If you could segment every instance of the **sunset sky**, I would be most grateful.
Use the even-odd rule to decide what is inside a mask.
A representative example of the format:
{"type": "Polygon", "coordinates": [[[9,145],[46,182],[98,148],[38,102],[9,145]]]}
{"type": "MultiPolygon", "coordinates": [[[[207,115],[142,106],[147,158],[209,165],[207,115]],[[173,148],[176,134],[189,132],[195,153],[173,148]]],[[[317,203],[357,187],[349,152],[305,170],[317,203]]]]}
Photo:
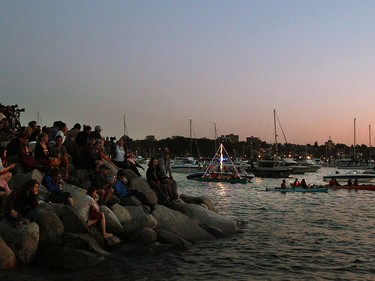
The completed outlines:
{"type": "MultiPolygon", "coordinates": [[[[193,137],[214,139],[216,120],[217,135],[237,134],[241,141],[253,135],[269,142],[274,141],[273,112],[275,108],[288,142],[302,144],[324,143],[330,137],[336,143],[353,144],[354,127],[353,120],[357,120],[357,143],[369,145],[369,125],[375,126],[375,1],[322,1],[316,0],[276,1],[226,1],[216,0],[184,1],[166,0],[101,1],[1,0],[0,7],[0,103],[7,105],[17,104],[27,111],[21,115],[23,125],[36,118],[39,111],[42,125],[51,126],[54,120],[63,120],[70,128],[76,123],[103,126],[103,135],[120,137],[124,131],[124,114],[129,135],[132,139],[144,139],[146,135],[153,135],[158,139],[174,136],[189,136],[189,118],[193,119],[193,137]]],[[[279,142],[285,142],[283,135],[278,128],[279,142]]]]}

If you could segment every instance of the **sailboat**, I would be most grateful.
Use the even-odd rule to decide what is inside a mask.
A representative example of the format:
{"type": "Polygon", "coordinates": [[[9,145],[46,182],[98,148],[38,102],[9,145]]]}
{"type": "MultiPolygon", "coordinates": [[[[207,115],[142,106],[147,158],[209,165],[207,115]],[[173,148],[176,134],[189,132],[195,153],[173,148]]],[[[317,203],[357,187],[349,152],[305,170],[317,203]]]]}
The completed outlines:
{"type": "Polygon", "coordinates": [[[190,145],[189,156],[178,159],[175,159],[171,167],[172,167],[173,172],[178,173],[190,173],[198,171],[202,169],[202,167],[192,156],[192,120],[190,117],[190,145]]]}
{"type": "Polygon", "coordinates": [[[210,163],[204,172],[189,174],[186,178],[190,180],[195,180],[205,182],[216,182],[235,183],[246,184],[248,180],[252,178],[252,174],[250,178],[245,176],[241,175],[229,156],[223,144],[220,145],[215,155],[210,163]],[[225,164],[229,162],[230,166],[225,164]]]}
{"type": "Polygon", "coordinates": [[[337,169],[342,169],[361,170],[369,168],[368,162],[362,159],[357,159],[356,150],[356,118],[354,118],[354,134],[353,153],[353,158],[351,159],[347,158],[341,159],[337,159],[336,161],[336,165],[337,169]]]}

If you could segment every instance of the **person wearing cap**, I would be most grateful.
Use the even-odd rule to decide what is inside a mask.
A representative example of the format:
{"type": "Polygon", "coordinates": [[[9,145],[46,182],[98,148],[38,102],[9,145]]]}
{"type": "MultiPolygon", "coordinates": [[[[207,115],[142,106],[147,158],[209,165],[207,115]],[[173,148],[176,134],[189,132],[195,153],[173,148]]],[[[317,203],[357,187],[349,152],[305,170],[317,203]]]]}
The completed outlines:
{"type": "Polygon", "coordinates": [[[159,171],[160,175],[159,175],[161,183],[169,184],[171,187],[172,192],[173,196],[173,199],[178,200],[179,198],[178,196],[177,185],[176,181],[173,178],[171,164],[170,156],[170,152],[167,148],[163,153],[163,157],[162,157],[158,159],[159,171]]]}
{"type": "Polygon", "coordinates": [[[103,164],[99,166],[99,173],[95,174],[90,185],[96,188],[102,204],[105,205],[109,202],[108,201],[112,199],[114,191],[113,186],[115,182],[115,177],[108,174],[110,169],[107,165],[103,164]]]}
{"type": "Polygon", "coordinates": [[[102,138],[101,132],[102,130],[101,126],[97,125],[96,125],[94,129],[93,135],[94,135],[96,140],[101,140],[102,138]]]}
{"type": "Polygon", "coordinates": [[[151,208],[153,207],[151,203],[148,200],[145,194],[137,190],[129,190],[127,186],[126,187],[125,171],[121,169],[119,169],[117,173],[116,181],[113,187],[115,195],[116,195],[121,202],[124,198],[133,196],[137,198],[143,205],[147,205],[151,208]]]}

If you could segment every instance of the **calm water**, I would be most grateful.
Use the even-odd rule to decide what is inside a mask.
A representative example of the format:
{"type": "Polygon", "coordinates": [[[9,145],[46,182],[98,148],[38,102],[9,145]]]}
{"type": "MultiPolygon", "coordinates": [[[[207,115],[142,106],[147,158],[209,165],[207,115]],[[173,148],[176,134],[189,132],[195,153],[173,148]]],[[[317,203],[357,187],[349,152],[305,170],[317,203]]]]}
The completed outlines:
{"type": "MultiPolygon", "coordinates": [[[[242,222],[242,232],[229,238],[195,244],[188,252],[171,252],[155,256],[132,258],[118,256],[118,264],[105,269],[85,270],[79,273],[62,274],[54,275],[44,272],[33,273],[34,277],[48,276],[44,280],[63,280],[67,278],[76,279],[78,275],[83,280],[91,280],[94,275],[97,280],[252,280],[375,280],[375,191],[353,191],[341,190],[324,193],[293,193],[283,194],[276,192],[266,192],[264,188],[279,186],[281,179],[254,179],[247,185],[239,185],[204,183],[185,180],[185,174],[175,174],[181,193],[197,196],[203,195],[212,199],[221,213],[242,222]],[[120,269],[122,260],[128,269],[120,269]]],[[[334,172],[333,168],[323,168],[316,173],[295,176],[300,179],[305,178],[308,183],[323,183],[322,176],[334,172]]],[[[287,180],[292,182],[293,178],[287,180]]]]}

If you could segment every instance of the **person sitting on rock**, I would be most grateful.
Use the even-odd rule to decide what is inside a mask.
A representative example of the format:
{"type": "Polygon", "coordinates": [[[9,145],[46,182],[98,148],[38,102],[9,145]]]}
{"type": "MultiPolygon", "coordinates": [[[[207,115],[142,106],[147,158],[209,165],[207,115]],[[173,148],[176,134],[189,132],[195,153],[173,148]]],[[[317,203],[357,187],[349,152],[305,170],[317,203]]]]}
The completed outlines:
{"type": "Polygon", "coordinates": [[[39,184],[35,179],[30,179],[22,186],[15,188],[9,195],[6,201],[4,216],[8,221],[17,225],[21,222],[26,222],[24,218],[31,221],[35,220],[38,204],[38,198],[39,184]]]}
{"type": "Polygon", "coordinates": [[[6,161],[7,152],[6,148],[1,146],[0,149],[0,179],[2,179],[6,181],[7,183],[12,177],[11,169],[12,170],[15,168],[16,164],[14,163],[7,165],[7,159],[6,161]]]}
{"type": "Polygon", "coordinates": [[[153,206],[148,200],[145,194],[137,190],[129,190],[125,182],[125,171],[121,169],[119,170],[118,170],[115,184],[113,185],[114,193],[122,202],[124,198],[132,196],[136,197],[143,205],[148,205],[151,209],[153,206]]]}
{"type": "Polygon", "coordinates": [[[64,179],[67,179],[69,176],[68,168],[69,164],[69,161],[67,156],[67,152],[65,147],[63,144],[63,137],[58,133],[55,138],[55,144],[51,145],[50,147],[51,157],[57,158],[60,162],[60,166],[55,168],[62,168],[64,172],[64,179]]]}
{"type": "Polygon", "coordinates": [[[91,134],[90,134],[87,140],[87,142],[85,146],[80,149],[80,165],[82,169],[86,169],[95,172],[93,171],[98,171],[101,164],[102,165],[103,164],[100,152],[96,147],[97,143],[95,137],[91,134]]]}
{"type": "Polygon", "coordinates": [[[100,198],[100,203],[104,205],[105,205],[109,202],[108,201],[112,199],[114,191],[113,186],[115,182],[115,178],[114,177],[109,175],[109,171],[110,169],[107,165],[103,164],[99,167],[99,172],[96,174],[94,176],[91,183],[91,186],[95,187],[100,198]]]}
{"type": "Polygon", "coordinates": [[[68,192],[64,192],[61,187],[63,182],[62,181],[62,175],[59,169],[57,168],[53,168],[49,174],[46,174],[43,178],[42,183],[44,187],[46,187],[47,190],[49,194],[47,198],[46,197],[46,202],[61,203],[74,207],[74,204],[73,199],[70,193],[68,192]]]}
{"type": "Polygon", "coordinates": [[[39,168],[39,165],[32,155],[31,149],[30,148],[28,144],[26,144],[22,146],[18,155],[18,159],[25,173],[27,173],[34,170],[39,168]]]}
{"type": "Polygon", "coordinates": [[[165,204],[169,202],[171,198],[172,193],[170,189],[170,185],[164,184],[166,185],[162,185],[158,178],[158,174],[161,174],[158,172],[159,168],[158,163],[158,159],[154,158],[151,158],[148,164],[148,168],[146,172],[146,175],[147,181],[151,188],[152,189],[156,192],[158,199],[158,200],[161,204],[165,204]]]}
{"type": "Polygon", "coordinates": [[[1,179],[0,180],[0,218],[2,217],[3,211],[5,207],[6,200],[11,191],[9,187],[7,182],[5,180],[1,179]]]}
{"type": "Polygon", "coordinates": [[[103,212],[99,212],[99,207],[96,201],[97,201],[99,197],[97,193],[97,189],[93,186],[90,186],[87,190],[87,194],[83,197],[81,199],[77,204],[76,209],[81,218],[87,223],[86,227],[89,228],[94,225],[95,225],[99,222],[101,232],[104,238],[106,239],[113,236],[113,234],[106,231],[106,220],[103,212]]]}
{"type": "Polygon", "coordinates": [[[20,149],[23,145],[28,144],[28,138],[27,134],[22,132],[23,133],[19,133],[17,137],[11,140],[6,147],[7,151],[7,157],[10,162],[12,160],[10,160],[13,156],[14,160],[15,160],[20,149]]]}
{"type": "Polygon", "coordinates": [[[170,153],[168,149],[166,149],[163,154],[163,157],[158,160],[159,170],[160,174],[159,177],[161,181],[161,183],[169,184],[171,187],[172,195],[172,199],[178,200],[179,198],[178,196],[177,185],[176,181],[173,179],[172,170],[171,166],[170,153]]]}

